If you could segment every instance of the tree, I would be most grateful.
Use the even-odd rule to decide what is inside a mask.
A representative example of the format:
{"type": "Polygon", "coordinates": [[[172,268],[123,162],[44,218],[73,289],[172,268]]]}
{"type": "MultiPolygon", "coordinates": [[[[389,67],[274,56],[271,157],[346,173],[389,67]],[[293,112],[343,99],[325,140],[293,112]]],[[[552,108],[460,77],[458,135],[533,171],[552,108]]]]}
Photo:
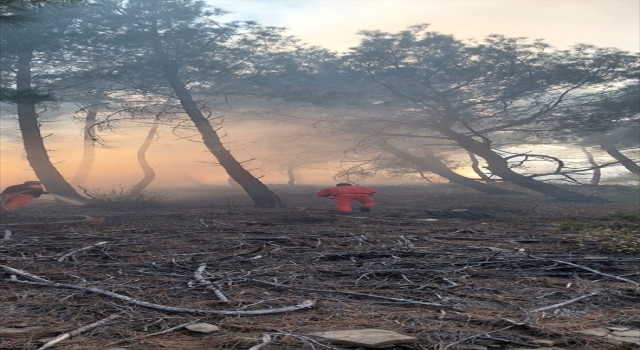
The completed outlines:
{"type": "Polygon", "coordinates": [[[85,3],[87,0],[0,0],[0,23],[4,23],[18,25],[25,24],[25,22],[35,21],[36,19],[32,12],[34,8],[40,9],[46,6],[57,6],[71,4],[76,4],[85,3]]]}
{"type": "Polygon", "coordinates": [[[204,145],[233,179],[238,182],[252,199],[257,207],[275,208],[284,206],[280,198],[247,170],[242,165],[224,146],[217,131],[202,112],[208,96],[224,94],[225,83],[253,70],[252,60],[269,50],[281,40],[278,28],[262,27],[253,22],[242,22],[221,23],[215,19],[225,13],[218,9],[208,10],[201,1],[185,0],[142,0],[134,2],[118,1],[105,1],[100,11],[94,13],[96,26],[94,30],[104,33],[95,42],[104,55],[103,69],[111,71],[106,77],[123,83],[138,92],[177,101],[200,134],[204,145]]]}
{"type": "Polygon", "coordinates": [[[38,16],[39,25],[35,26],[13,26],[5,24],[0,24],[0,38],[2,45],[0,52],[1,71],[3,88],[7,91],[12,90],[5,97],[17,106],[18,120],[28,162],[38,178],[47,188],[51,193],[77,201],[83,201],[86,199],[78,194],[58,171],[50,160],[40,129],[36,106],[52,99],[51,94],[45,90],[55,84],[55,78],[51,77],[52,66],[59,70],[66,65],[64,51],[68,46],[68,42],[64,38],[68,30],[80,15],[79,11],[69,8],[57,12],[56,16],[43,16],[42,12],[34,12],[33,16],[38,16]]]}
{"type": "Polygon", "coordinates": [[[99,110],[99,104],[92,104],[82,109],[87,111],[86,112],[83,131],[83,156],[78,168],[71,181],[73,184],[84,185],[87,180],[95,159],[95,154],[96,142],[98,139],[96,132],[97,114],[99,110]]]}
{"type": "Polygon", "coordinates": [[[619,146],[626,147],[638,147],[640,143],[640,127],[638,123],[640,119],[640,86],[635,75],[629,76],[636,79],[635,83],[623,86],[616,90],[605,99],[582,108],[575,108],[562,115],[558,123],[558,127],[551,132],[551,137],[575,140],[579,140],[583,145],[595,144],[616,160],[630,172],[634,174],[640,174],[640,164],[631,159],[620,151],[619,146]]]}
{"type": "MultiPolygon", "coordinates": [[[[34,10],[37,9],[44,10],[46,5],[47,7],[58,5],[75,4],[85,3],[87,0],[0,0],[0,24],[9,25],[25,25],[36,20],[38,14],[34,14],[34,10]]],[[[9,101],[15,94],[15,89],[9,88],[4,86],[0,86],[0,102],[9,101]]]]}
{"type": "Polygon", "coordinates": [[[423,157],[418,157],[391,144],[383,140],[380,144],[381,149],[394,155],[400,159],[405,160],[416,166],[419,170],[431,172],[447,179],[451,182],[475,189],[482,192],[490,194],[514,194],[513,192],[486,184],[481,183],[456,173],[447,167],[433,152],[428,149],[423,150],[423,157]]]}
{"type": "Polygon", "coordinates": [[[158,120],[156,119],[149,130],[148,134],[140,148],[138,150],[137,154],[137,158],[138,162],[142,169],[144,173],[144,178],[131,188],[130,193],[134,195],[140,195],[144,190],[155,178],[155,172],[149,164],[146,159],[146,153],[148,149],[154,141],[157,136],[157,131],[160,124],[158,120]]]}
{"type": "Polygon", "coordinates": [[[591,167],[592,165],[593,171],[592,176],[590,181],[590,185],[595,185],[593,186],[599,185],[601,178],[602,172],[601,174],[601,169],[595,160],[592,153],[583,145],[581,149],[585,154],[587,157],[588,162],[591,167]]]}
{"type": "Polygon", "coordinates": [[[612,91],[612,86],[628,81],[628,77],[619,71],[628,71],[637,59],[631,54],[611,49],[602,49],[581,45],[570,50],[554,51],[541,41],[531,41],[521,38],[508,38],[497,35],[488,36],[482,43],[457,40],[451,36],[426,31],[426,24],[397,33],[389,33],[378,31],[363,31],[364,40],[344,57],[344,67],[381,86],[388,91],[387,100],[398,106],[393,116],[372,121],[394,127],[400,132],[421,130],[425,133],[435,132],[468,151],[484,159],[490,172],[509,182],[562,200],[579,201],[595,201],[599,199],[569,191],[522,175],[510,168],[508,161],[495,150],[491,137],[495,134],[520,130],[532,130],[572,106],[585,104],[612,91]]]}

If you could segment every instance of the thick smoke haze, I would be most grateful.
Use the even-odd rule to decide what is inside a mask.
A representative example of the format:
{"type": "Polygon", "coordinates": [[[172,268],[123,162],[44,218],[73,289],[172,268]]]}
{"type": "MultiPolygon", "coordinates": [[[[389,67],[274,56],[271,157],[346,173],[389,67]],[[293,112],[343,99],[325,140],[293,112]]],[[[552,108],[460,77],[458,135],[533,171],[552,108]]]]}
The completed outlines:
{"type": "MultiPolygon", "coordinates": [[[[298,184],[328,185],[335,182],[334,176],[355,162],[344,153],[355,146],[355,142],[315,125],[310,125],[309,120],[318,120],[318,115],[303,108],[283,107],[276,109],[257,109],[245,108],[220,112],[225,119],[221,130],[229,150],[242,161],[247,160],[247,166],[267,184],[287,184],[287,167],[292,164],[298,184]]],[[[166,122],[161,124],[155,140],[145,155],[157,175],[151,187],[174,187],[200,185],[228,185],[228,176],[202,144],[198,134],[190,128],[175,129],[175,123],[166,122]]],[[[152,121],[125,121],[114,122],[112,130],[97,131],[102,143],[96,147],[95,161],[85,188],[129,187],[141,180],[143,173],[136,159],[136,154],[152,125],[152,121]]],[[[83,156],[82,121],[75,119],[77,106],[73,104],[65,104],[41,114],[42,128],[52,162],[69,181],[76,172],[83,156]]],[[[2,120],[0,124],[2,156],[0,160],[0,185],[5,186],[36,178],[26,159],[16,120],[9,106],[5,104],[2,120]]],[[[585,157],[578,148],[559,145],[529,145],[510,148],[513,153],[536,153],[562,155],[569,165],[585,165],[585,157]]],[[[416,176],[397,177],[380,174],[374,178],[356,180],[365,184],[407,185],[426,184],[416,176]]],[[[449,158],[458,160],[463,164],[455,171],[466,176],[474,177],[464,152],[459,151],[447,154],[449,158]]],[[[554,163],[536,160],[528,163],[528,171],[544,173],[554,170],[554,163]]],[[[625,169],[618,166],[604,169],[605,179],[619,175],[625,169]]],[[[598,161],[607,162],[607,155],[600,154],[598,161]]],[[[100,112],[100,116],[111,112],[100,112]]],[[[444,181],[435,177],[434,181],[444,181]]]]}
{"type": "MultiPolygon", "coordinates": [[[[29,2],[22,3],[33,17],[23,24],[2,22],[1,83],[0,187],[37,178],[61,195],[83,200],[77,188],[162,187],[239,183],[258,207],[280,208],[285,205],[265,184],[331,184],[337,181],[364,184],[421,184],[450,182],[494,195],[511,192],[495,186],[497,179],[558,199],[590,201],[589,197],[549,183],[592,184],[614,180],[620,183],[631,182],[640,171],[637,138],[627,136],[637,131],[638,32],[628,30],[639,26],[638,2],[622,0],[608,2],[536,1],[307,1],[237,1],[117,0],[47,7],[29,2]]],[[[12,8],[0,5],[9,15],[12,8]]]]}

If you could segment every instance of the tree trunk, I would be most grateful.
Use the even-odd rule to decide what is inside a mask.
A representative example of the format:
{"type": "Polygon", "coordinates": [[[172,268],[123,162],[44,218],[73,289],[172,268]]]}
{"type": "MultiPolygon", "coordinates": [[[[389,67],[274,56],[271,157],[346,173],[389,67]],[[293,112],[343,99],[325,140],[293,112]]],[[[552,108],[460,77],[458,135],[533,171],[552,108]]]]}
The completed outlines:
{"type": "Polygon", "coordinates": [[[492,180],[480,169],[479,164],[479,162],[474,153],[468,152],[469,155],[472,162],[471,166],[474,171],[483,181],[489,182],[492,180]]]}
{"type": "Polygon", "coordinates": [[[296,181],[296,178],[293,165],[288,165],[287,169],[287,173],[288,179],[287,185],[292,186],[294,186],[296,181]]]}
{"type": "Polygon", "coordinates": [[[620,152],[614,144],[608,141],[603,137],[599,136],[596,140],[603,150],[605,150],[610,156],[619,161],[621,165],[634,174],[640,174],[640,165],[637,164],[632,160],[620,152]]]}
{"type": "Polygon", "coordinates": [[[261,208],[283,208],[285,205],[280,198],[257,178],[244,168],[223,145],[218,135],[209,122],[203,115],[191,95],[178,75],[178,68],[176,64],[167,57],[161,46],[158,37],[154,45],[154,51],[161,64],[164,76],[178,98],[185,112],[195,125],[202,137],[203,142],[207,148],[216,158],[221,166],[225,169],[229,176],[242,186],[245,191],[253,200],[256,207],[261,208]]]}
{"type": "Polygon", "coordinates": [[[85,185],[95,159],[95,141],[98,140],[94,130],[95,128],[97,112],[99,108],[98,105],[92,105],[88,107],[87,116],[86,114],[85,123],[83,137],[83,154],[81,162],[71,182],[78,185],[85,185]]]}
{"type": "Polygon", "coordinates": [[[390,153],[399,158],[407,161],[417,166],[422,170],[432,172],[447,179],[451,182],[475,189],[482,192],[492,194],[515,194],[514,192],[489,185],[480,183],[472,179],[463,176],[456,173],[451,170],[443,163],[430,151],[426,151],[424,158],[417,157],[386,142],[382,142],[380,145],[381,149],[390,153]]]}
{"type": "Polygon", "coordinates": [[[592,154],[585,146],[581,146],[582,151],[586,154],[588,162],[593,167],[593,171],[591,181],[590,179],[590,184],[595,186],[600,184],[601,176],[601,168],[597,167],[600,166],[596,163],[594,158],[592,154]]]}
{"type": "Polygon", "coordinates": [[[488,145],[478,142],[469,136],[461,134],[442,124],[437,124],[430,126],[435,130],[456,143],[466,150],[484,158],[488,165],[488,169],[494,174],[506,181],[512,182],[517,185],[563,201],[588,202],[605,202],[606,200],[573,192],[542,182],[533,179],[517,173],[510,169],[507,161],[501,156],[493,151],[488,145]]]}
{"type": "Polygon", "coordinates": [[[78,194],[57,170],[50,160],[39,128],[38,117],[35,106],[38,101],[37,96],[31,88],[31,61],[34,54],[30,51],[25,51],[18,54],[19,63],[16,84],[18,96],[17,102],[19,126],[21,133],[28,163],[33,170],[36,176],[52,194],[83,203],[88,201],[87,199],[78,194]]]}
{"type": "Polygon", "coordinates": [[[153,142],[154,138],[157,134],[157,130],[159,126],[158,120],[155,121],[143,143],[139,149],[137,153],[137,160],[142,169],[144,173],[144,176],[142,180],[131,188],[130,193],[133,194],[141,194],[144,189],[154,180],[156,175],[154,170],[149,164],[146,159],[146,153],[148,149],[153,142]]]}

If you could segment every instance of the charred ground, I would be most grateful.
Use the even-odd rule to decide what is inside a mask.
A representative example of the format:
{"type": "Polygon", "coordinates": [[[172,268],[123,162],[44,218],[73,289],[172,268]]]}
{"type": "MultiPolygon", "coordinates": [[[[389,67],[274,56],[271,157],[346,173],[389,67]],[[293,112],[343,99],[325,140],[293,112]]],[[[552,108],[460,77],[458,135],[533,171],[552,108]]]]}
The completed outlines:
{"type": "Polygon", "coordinates": [[[449,349],[472,344],[504,349],[535,348],[541,339],[554,341],[562,349],[633,349],[632,343],[614,343],[578,331],[602,327],[640,328],[639,190],[619,187],[586,190],[614,200],[605,204],[580,204],[559,202],[536,196],[489,196],[449,186],[379,188],[375,212],[341,216],[331,212],[331,201],[313,197],[315,187],[277,188],[277,192],[290,207],[280,210],[254,210],[249,200],[238,191],[207,188],[161,191],[168,196],[157,204],[116,203],[109,206],[64,207],[50,202],[39,202],[21,211],[19,217],[3,214],[1,228],[12,233],[0,242],[0,264],[61,284],[97,288],[141,301],[189,309],[262,310],[292,306],[309,299],[317,302],[313,308],[275,314],[242,316],[172,312],[144,307],[86,290],[16,283],[4,269],[0,286],[1,334],[0,349],[36,349],[47,339],[118,313],[121,317],[57,345],[56,349],[107,349],[113,347],[129,349],[248,349],[260,343],[263,334],[271,334],[273,341],[263,349],[329,348],[304,336],[316,331],[380,327],[420,338],[414,349],[449,349]],[[160,333],[195,320],[220,326],[220,332],[199,335],[182,328],[160,333]],[[202,275],[229,298],[225,303],[194,279],[194,272],[203,264],[208,265],[202,275]],[[101,242],[107,242],[62,259],[65,253],[101,242]],[[580,300],[544,311],[539,309],[585,296],[580,300]],[[94,219],[81,222],[59,223],[83,219],[82,214],[94,219]]]}

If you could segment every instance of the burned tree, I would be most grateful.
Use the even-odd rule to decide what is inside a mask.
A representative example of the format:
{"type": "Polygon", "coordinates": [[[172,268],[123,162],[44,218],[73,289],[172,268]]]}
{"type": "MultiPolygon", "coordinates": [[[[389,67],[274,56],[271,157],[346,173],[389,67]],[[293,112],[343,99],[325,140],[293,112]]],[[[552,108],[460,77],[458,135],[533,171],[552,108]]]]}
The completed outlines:
{"type": "Polygon", "coordinates": [[[379,147],[383,150],[392,154],[400,159],[405,160],[416,166],[419,170],[431,172],[447,179],[453,183],[472,188],[479,191],[490,194],[513,194],[513,192],[486,184],[484,184],[456,173],[447,167],[434,153],[429,150],[424,150],[424,157],[419,157],[397,147],[387,142],[381,142],[379,147]]]}
{"type": "Polygon", "coordinates": [[[236,159],[222,142],[219,134],[202,111],[208,102],[207,98],[226,95],[225,86],[238,77],[247,74],[252,74],[252,61],[278,45],[281,39],[278,28],[262,27],[252,22],[221,23],[216,19],[225,12],[218,9],[208,10],[202,2],[194,1],[161,0],[155,1],[145,0],[130,2],[113,0],[104,2],[96,14],[96,30],[108,33],[99,44],[109,61],[104,61],[105,65],[112,63],[109,79],[118,81],[140,93],[149,94],[177,101],[200,135],[204,145],[226,171],[251,197],[257,207],[274,208],[285,206],[278,196],[242,166],[242,162],[236,159]],[[121,60],[122,55],[132,59],[121,60]],[[116,50],[108,50],[115,46],[116,50]]]}
{"type": "MultiPolygon", "coordinates": [[[[553,128],[547,133],[547,138],[564,140],[577,143],[583,146],[596,146],[616,160],[618,165],[622,166],[630,172],[636,175],[640,174],[640,163],[625,154],[624,149],[632,149],[640,146],[640,128],[638,124],[640,117],[640,87],[637,82],[621,86],[594,103],[569,110],[560,115],[553,128]]],[[[629,78],[638,80],[630,69],[629,78]]]]}
{"type": "Polygon", "coordinates": [[[137,152],[137,160],[144,173],[143,179],[140,181],[130,189],[130,193],[135,196],[136,195],[140,195],[145,189],[148,185],[152,183],[156,175],[154,170],[149,164],[146,158],[147,151],[158,135],[157,132],[159,125],[160,125],[157,119],[153,124],[148,133],[144,141],[140,147],[137,152]]]}
{"type": "Polygon", "coordinates": [[[490,172],[502,179],[537,192],[563,200],[591,202],[599,199],[569,191],[515,172],[504,157],[496,151],[492,137],[497,133],[520,131],[533,133],[533,129],[563,113],[571,107],[588,104],[613,90],[612,86],[629,81],[629,76],[620,72],[630,70],[638,61],[633,55],[611,49],[601,49],[583,45],[564,51],[552,50],[544,42],[493,35],[480,42],[457,40],[451,36],[426,31],[426,24],[397,33],[387,33],[379,31],[363,31],[364,40],[344,57],[344,68],[384,88],[387,92],[386,99],[399,106],[392,118],[368,120],[394,127],[397,133],[423,131],[427,133],[436,132],[458,146],[484,159],[490,172]]]}
{"type": "Polygon", "coordinates": [[[94,104],[83,108],[86,112],[83,130],[83,150],[82,159],[71,181],[73,184],[84,185],[88,178],[90,172],[95,160],[95,151],[97,138],[96,131],[97,115],[100,105],[94,104]]]}
{"type": "Polygon", "coordinates": [[[55,12],[56,16],[47,16],[33,8],[30,15],[38,19],[38,25],[13,26],[1,22],[0,38],[2,42],[0,53],[2,80],[5,101],[16,105],[20,130],[28,162],[37,177],[51,193],[80,202],[87,200],[76,192],[52,163],[43,139],[38,118],[37,106],[53,99],[52,95],[46,91],[56,83],[55,77],[50,74],[51,67],[63,68],[67,63],[61,58],[69,47],[65,37],[75,20],[79,17],[81,12],[74,8],[69,8],[55,12]],[[15,86],[15,90],[11,92],[11,86],[15,86]],[[36,84],[34,76],[38,79],[36,84]]]}

